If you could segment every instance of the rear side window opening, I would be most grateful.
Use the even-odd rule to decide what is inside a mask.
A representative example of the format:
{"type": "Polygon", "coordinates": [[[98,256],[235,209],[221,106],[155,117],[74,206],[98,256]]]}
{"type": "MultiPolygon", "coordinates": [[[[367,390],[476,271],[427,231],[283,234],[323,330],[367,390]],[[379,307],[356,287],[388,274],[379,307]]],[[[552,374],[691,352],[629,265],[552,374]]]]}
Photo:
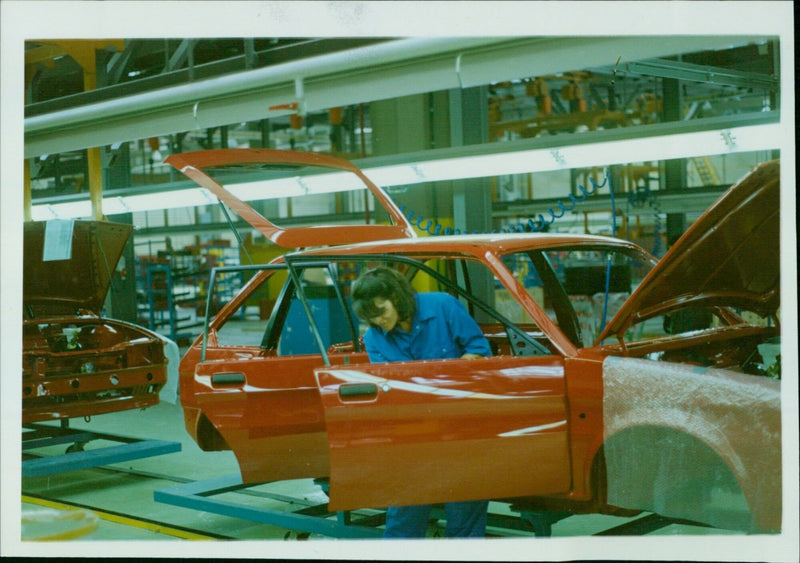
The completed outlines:
{"type": "Polygon", "coordinates": [[[289,356],[320,353],[315,329],[325,350],[330,352],[360,350],[360,338],[368,327],[354,316],[349,296],[351,283],[365,270],[380,265],[396,268],[409,278],[416,292],[445,291],[456,296],[484,330],[498,355],[545,355],[553,353],[555,349],[537,326],[528,319],[516,325],[506,313],[520,307],[508,307],[509,293],[482,263],[475,261],[440,258],[423,262],[407,258],[382,256],[356,259],[333,258],[291,265],[300,283],[300,292],[286,265],[273,272],[254,287],[248,286],[248,294],[235,309],[225,309],[225,317],[215,324],[216,343],[221,347],[257,348],[262,355],[289,356]],[[309,311],[316,327],[309,320],[309,311]]]}
{"type": "MultiPolygon", "coordinates": [[[[251,349],[252,354],[283,357],[324,353],[350,353],[361,350],[360,339],[368,327],[354,316],[349,296],[351,283],[365,270],[380,265],[393,267],[408,277],[417,292],[444,291],[456,296],[483,329],[497,355],[542,355],[558,353],[556,348],[511,293],[482,262],[461,256],[436,257],[432,258],[377,255],[344,257],[340,256],[289,257],[291,265],[253,266],[250,270],[268,269],[257,284],[248,284],[236,307],[225,309],[224,318],[215,323],[215,346],[251,349]]],[[[576,347],[593,346],[604,325],[611,320],[653,266],[646,256],[613,247],[588,247],[577,249],[532,250],[505,255],[502,261],[519,284],[576,347]]],[[[645,319],[630,326],[624,337],[630,347],[676,335],[691,335],[701,331],[741,324],[770,327],[770,319],[751,319],[752,315],[720,307],[687,307],[645,319]]],[[[617,344],[615,337],[604,344],[617,344]]]]}

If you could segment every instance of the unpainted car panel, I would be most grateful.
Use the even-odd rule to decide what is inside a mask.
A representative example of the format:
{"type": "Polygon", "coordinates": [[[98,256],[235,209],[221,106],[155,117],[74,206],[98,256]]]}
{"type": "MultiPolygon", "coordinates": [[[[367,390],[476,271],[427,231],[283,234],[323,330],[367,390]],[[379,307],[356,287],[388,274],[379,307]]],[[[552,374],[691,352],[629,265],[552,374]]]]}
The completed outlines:
{"type": "Polygon", "coordinates": [[[694,367],[681,364],[650,362],[642,359],[610,357],[604,363],[604,430],[605,456],[608,473],[609,503],[657,512],[665,516],[707,522],[724,527],[733,525],[726,513],[713,513],[713,502],[699,502],[698,494],[716,492],[707,490],[707,482],[715,480],[713,461],[683,437],[689,437],[706,446],[729,470],[752,510],[752,522],[742,522],[750,530],[781,530],[781,451],[765,451],[765,444],[781,444],[780,385],[776,380],[719,369],[694,367]],[[621,445],[617,438],[644,427],[659,429],[645,433],[650,439],[635,438],[621,445]],[[671,472],[672,481],[664,477],[649,480],[643,476],[671,472]],[[669,455],[673,445],[687,451],[683,456],[669,455]],[[753,425],[747,428],[738,427],[743,420],[753,421],[753,425]],[[635,460],[639,470],[631,473],[630,465],[635,460]],[[708,467],[701,467],[701,456],[708,467]]]}
{"type": "Polygon", "coordinates": [[[22,385],[23,423],[83,417],[155,405],[159,400],[158,392],[166,382],[166,361],[163,341],[158,335],[131,323],[101,317],[99,313],[111,282],[113,272],[133,228],[128,225],[90,221],[75,221],[72,228],[71,255],[70,259],[42,260],[46,222],[25,223],[23,282],[24,316],[23,320],[22,385]]]}

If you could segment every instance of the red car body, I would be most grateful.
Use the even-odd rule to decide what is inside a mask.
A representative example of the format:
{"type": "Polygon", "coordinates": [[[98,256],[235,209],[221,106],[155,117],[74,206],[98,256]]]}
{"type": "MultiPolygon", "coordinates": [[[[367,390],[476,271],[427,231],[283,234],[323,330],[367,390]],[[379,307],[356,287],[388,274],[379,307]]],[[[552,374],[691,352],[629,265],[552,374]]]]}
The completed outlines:
{"type": "Polygon", "coordinates": [[[29,222],[24,225],[24,243],[22,389],[23,423],[84,417],[155,405],[159,400],[159,391],[166,381],[166,363],[163,340],[157,334],[131,323],[102,317],[100,313],[117,264],[133,228],[129,225],[98,221],[76,221],[59,222],[66,230],[58,231],[54,222],[29,222]]]}
{"type": "MultiPolygon", "coordinates": [[[[779,162],[762,164],[723,195],[658,262],[634,243],[607,237],[542,233],[417,237],[394,203],[351,164],[330,157],[283,151],[236,149],[174,155],[167,160],[213,193],[274,242],[286,244],[290,237],[221,185],[215,169],[224,164],[287,164],[303,172],[323,166],[354,172],[387,212],[392,226],[301,227],[291,230],[291,247],[324,247],[291,252],[267,265],[253,265],[244,288],[211,319],[180,363],[180,393],[187,431],[204,450],[232,449],[246,483],[328,476],[332,510],[479,499],[508,499],[527,508],[590,511],[646,510],[718,526],[758,531],[781,530],[780,384],[769,378],[761,347],[779,339],[779,162]],[[457,296],[480,324],[495,353],[490,358],[370,364],[358,338],[362,331],[348,308],[349,284],[361,269],[380,263],[396,267],[411,279],[418,291],[442,290],[457,296]],[[272,304],[269,314],[247,321],[255,299],[272,304]],[[718,504],[733,494],[736,506],[718,504]],[[278,295],[266,291],[277,279],[278,295]]],[[[213,272],[213,278],[245,270],[213,272]]]]}

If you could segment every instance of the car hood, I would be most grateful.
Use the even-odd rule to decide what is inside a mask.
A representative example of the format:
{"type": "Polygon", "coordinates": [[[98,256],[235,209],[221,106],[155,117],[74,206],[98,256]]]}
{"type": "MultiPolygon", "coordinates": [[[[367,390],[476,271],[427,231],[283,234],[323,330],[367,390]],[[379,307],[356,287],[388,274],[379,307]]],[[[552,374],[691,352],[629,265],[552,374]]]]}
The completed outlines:
{"type": "Polygon", "coordinates": [[[131,225],[107,222],[75,220],[72,224],[71,242],[64,239],[69,235],[69,222],[63,221],[26,222],[24,228],[23,300],[28,316],[43,317],[73,313],[80,309],[99,314],[111,282],[111,278],[133,229],[131,225]],[[45,259],[45,236],[49,228],[48,243],[55,242],[60,244],[62,252],[45,259]],[[65,227],[65,231],[57,231],[57,227],[65,227]]]}
{"type": "Polygon", "coordinates": [[[680,238],[649,273],[598,338],[598,343],[611,335],[622,335],[631,325],[644,319],[686,306],[731,306],[767,315],[775,313],[780,303],[780,254],[779,250],[780,180],[780,162],[776,160],[759,165],[725,192],[680,238]]]}

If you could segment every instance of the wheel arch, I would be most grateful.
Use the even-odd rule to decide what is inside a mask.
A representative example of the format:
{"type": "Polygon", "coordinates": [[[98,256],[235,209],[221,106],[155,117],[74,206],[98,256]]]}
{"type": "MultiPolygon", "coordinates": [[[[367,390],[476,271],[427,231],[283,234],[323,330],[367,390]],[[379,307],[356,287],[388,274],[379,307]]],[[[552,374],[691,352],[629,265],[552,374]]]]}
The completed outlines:
{"type": "Polygon", "coordinates": [[[617,509],[649,511],[671,518],[693,521],[721,528],[753,531],[752,499],[747,497],[747,489],[742,486],[743,465],[723,436],[711,429],[707,432],[695,433],[687,426],[649,421],[645,423],[623,425],[606,432],[602,445],[596,451],[592,462],[590,476],[595,498],[604,511],[614,513],[617,509]]]}
{"type": "Polygon", "coordinates": [[[199,411],[195,424],[195,435],[198,446],[204,451],[219,451],[231,449],[224,437],[202,411],[199,411]]]}

